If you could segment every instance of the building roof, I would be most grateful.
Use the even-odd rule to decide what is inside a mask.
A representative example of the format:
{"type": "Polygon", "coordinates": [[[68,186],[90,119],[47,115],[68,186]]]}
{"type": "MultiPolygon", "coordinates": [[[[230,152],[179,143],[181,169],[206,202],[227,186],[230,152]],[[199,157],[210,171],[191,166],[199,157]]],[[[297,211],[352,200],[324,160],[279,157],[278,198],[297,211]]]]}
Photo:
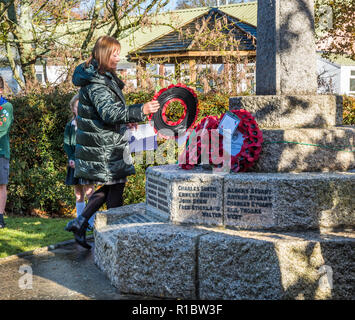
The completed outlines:
{"type": "MultiPolygon", "coordinates": [[[[240,21],[241,20],[235,18],[216,8],[210,8],[208,11],[201,14],[192,21],[186,24],[181,27],[182,32],[176,31],[172,31],[144,45],[137,50],[132,51],[135,53],[142,54],[148,54],[172,52],[178,52],[192,50],[201,50],[201,48],[193,48],[193,35],[196,31],[196,25],[202,25],[203,21],[208,19],[208,30],[214,30],[216,21],[220,20],[225,17],[227,18],[228,29],[224,27],[221,31],[223,33],[228,34],[232,32],[235,39],[240,41],[239,50],[248,51],[255,51],[256,27],[248,23],[240,21]],[[181,34],[185,35],[188,34],[192,34],[192,36],[181,36],[181,34]]],[[[209,50],[213,50],[213,46],[209,45],[209,50]]]]}
{"type": "Polygon", "coordinates": [[[351,59],[352,58],[346,55],[335,54],[331,54],[328,59],[332,62],[339,65],[344,66],[355,66],[355,60],[351,59]]]}
{"type": "MultiPolygon", "coordinates": [[[[136,50],[157,39],[172,32],[175,28],[177,29],[185,25],[206,14],[210,11],[211,7],[200,7],[188,9],[178,10],[157,14],[158,15],[152,20],[161,24],[149,27],[140,28],[128,36],[120,40],[122,46],[121,53],[121,58],[122,62],[126,62],[126,57],[130,51],[136,50]],[[169,23],[172,26],[168,26],[169,23]]],[[[224,12],[230,16],[238,19],[241,26],[248,27],[251,25],[256,27],[257,19],[257,1],[253,2],[225,5],[218,7],[220,11],[224,12]]]]}

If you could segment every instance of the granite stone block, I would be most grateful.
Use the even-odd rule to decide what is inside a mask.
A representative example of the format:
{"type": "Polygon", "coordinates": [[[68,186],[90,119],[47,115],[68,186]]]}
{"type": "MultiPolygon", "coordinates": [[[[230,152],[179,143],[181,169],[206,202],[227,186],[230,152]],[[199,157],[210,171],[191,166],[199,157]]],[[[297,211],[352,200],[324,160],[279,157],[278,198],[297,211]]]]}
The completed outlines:
{"type": "Polygon", "coordinates": [[[305,128],[309,127],[318,128],[325,128],[337,125],[342,125],[342,108],[342,97],[334,95],[298,95],[290,93],[289,95],[265,95],[249,96],[231,97],[229,100],[229,106],[230,110],[240,109],[244,109],[250,112],[254,117],[260,128],[305,128]]]}
{"type": "Polygon", "coordinates": [[[247,230],[297,230],[320,229],[334,229],[345,227],[355,228],[355,200],[354,196],[355,184],[355,175],[351,173],[300,173],[296,174],[288,173],[266,173],[240,173],[224,176],[224,225],[247,230]]]}
{"type": "Polygon", "coordinates": [[[223,210],[222,195],[223,179],[222,175],[212,173],[199,167],[195,169],[187,171],[180,168],[176,165],[165,165],[167,166],[152,167],[148,168],[146,173],[147,179],[147,183],[151,186],[146,188],[146,201],[148,210],[169,214],[171,221],[175,223],[200,223],[210,225],[223,225],[223,210]],[[165,208],[160,207],[165,201],[167,202],[165,208]],[[157,191],[154,190],[154,181],[157,191]],[[158,186],[164,183],[163,187],[158,186]],[[160,188],[163,192],[158,192],[160,188]]]}
{"type": "Polygon", "coordinates": [[[258,35],[256,69],[256,95],[316,94],[317,88],[316,49],[314,35],[314,0],[267,0],[269,1],[258,1],[258,35]]]}
{"type": "Polygon", "coordinates": [[[266,129],[262,130],[263,138],[262,150],[259,158],[252,171],[263,172],[322,172],[347,171],[355,168],[355,127],[351,126],[344,126],[325,129],[266,129]]]}
{"type": "Polygon", "coordinates": [[[137,294],[148,296],[164,297],[188,299],[192,299],[196,298],[196,258],[197,240],[201,235],[206,233],[206,231],[185,227],[162,223],[149,223],[147,224],[128,224],[117,227],[119,231],[116,234],[116,245],[115,249],[117,254],[115,269],[115,275],[113,283],[121,292],[137,294]]]}
{"type": "Polygon", "coordinates": [[[306,232],[290,233],[277,233],[255,232],[224,230],[216,230],[202,236],[199,240],[199,299],[225,299],[230,300],[259,299],[288,299],[307,300],[330,299],[354,299],[355,295],[353,285],[354,277],[355,237],[354,233],[344,233],[322,234],[306,232]]]}

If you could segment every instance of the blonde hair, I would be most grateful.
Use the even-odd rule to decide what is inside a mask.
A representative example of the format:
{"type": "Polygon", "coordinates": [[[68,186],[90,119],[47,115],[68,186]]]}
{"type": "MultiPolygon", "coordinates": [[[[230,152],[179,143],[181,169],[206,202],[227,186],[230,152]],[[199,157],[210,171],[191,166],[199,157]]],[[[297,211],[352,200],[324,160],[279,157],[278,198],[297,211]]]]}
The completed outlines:
{"type": "Polygon", "coordinates": [[[73,115],[72,119],[75,119],[76,117],[75,113],[74,112],[74,107],[76,102],[79,101],[79,93],[78,93],[74,95],[71,99],[69,103],[69,106],[71,111],[73,115]]]}
{"type": "Polygon", "coordinates": [[[106,71],[115,72],[117,71],[109,67],[109,61],[112,54],[115,50],[120,50],[121,46],[118,40],[112,37],[108,36],[100,36],[97,40],[93,49],[90,58],[86,62],[86,66],[87,68],[93,59],[97,60],[98,66],[98,72],[101,74],[105,73],[106,71]]]}

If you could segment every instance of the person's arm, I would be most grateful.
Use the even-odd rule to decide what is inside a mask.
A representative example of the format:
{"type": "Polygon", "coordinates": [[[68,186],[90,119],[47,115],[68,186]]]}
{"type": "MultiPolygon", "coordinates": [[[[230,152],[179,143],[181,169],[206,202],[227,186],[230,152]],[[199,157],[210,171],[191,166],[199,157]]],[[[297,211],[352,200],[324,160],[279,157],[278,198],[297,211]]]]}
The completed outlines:
{"type": "Polygon", "coordinates": [[[66,153],[68,157],[68,160],[75,160],[75,152],[73,152],[73,149],[70,144],[70,132],[71,130],[70,125],[67,124],[65,128],[64,137],[64,150],[66,153]]]}
{"type": "Polygon", "coordinates": [[[95,84],[88,90],[89,96],[93,104],[100,116],[103,121],[108,124],[124,123],[139,122],[145,120],[145,116],[143,112],[143,105],[139,104],[128,107],[120,100],[119,101],[115,101],[113,94],[111,94],[110,90],[106,85],[95,84]]]}

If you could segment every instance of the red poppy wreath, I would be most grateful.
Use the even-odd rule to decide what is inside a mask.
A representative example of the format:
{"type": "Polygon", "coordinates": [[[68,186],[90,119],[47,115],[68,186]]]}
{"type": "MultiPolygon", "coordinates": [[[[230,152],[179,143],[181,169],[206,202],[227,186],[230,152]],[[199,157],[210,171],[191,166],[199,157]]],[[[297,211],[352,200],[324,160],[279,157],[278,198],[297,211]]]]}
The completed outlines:
{"type": "MultiPolygon", "coordinates": [[[[223,113],[220,118],[213,116],[208,116],[202,119],[194,128],[188,139],[183,152],[179,157],[179,166],[184,169],[188,170],[193,168],[197,164],[201,164],[201,153],[208,152],[208,160],[210,165],[219,166],[214,164],[214,160],[217,156],[221,157],[223,154],[223,136],[216,131],[224,115],[223,113]],[[202,136],[201,131],[206,130],[204,134],[208,133],[208,140],[203,138],[192,140],[193,136],[202,136]]],[[[242,141],[242,145],[236,151],[231,148],[231,171],[236,172],[245,172],[258,160],[262,148],[263,136],[253,116],[247,111],[242,109],[240,110],[234,110],[230,111],[240,119],[240,121],[235,132],[240,136],[239,142],[242,141]]],[[[207,156],[205,153],[205,159],[207,156]]]]}

